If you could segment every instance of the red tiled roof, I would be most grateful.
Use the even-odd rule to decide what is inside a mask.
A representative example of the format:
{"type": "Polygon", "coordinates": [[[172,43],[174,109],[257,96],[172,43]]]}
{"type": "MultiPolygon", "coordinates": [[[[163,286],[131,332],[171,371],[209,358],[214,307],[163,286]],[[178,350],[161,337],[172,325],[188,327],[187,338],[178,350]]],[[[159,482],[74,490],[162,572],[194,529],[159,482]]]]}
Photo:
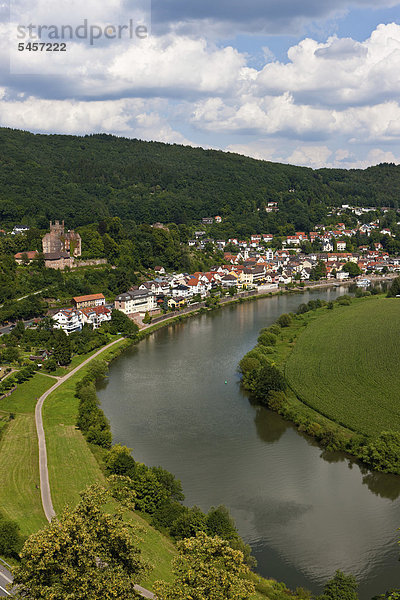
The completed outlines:
{"type": "Polygon", "coordinates": [[[103,294],[99,293],[97,294],[86,295],[82,296],[76,297],[73,298],[74,302],[78,303],[79,302],[91,301],[92,300],[105,299],[105,297],[103,294]]]}

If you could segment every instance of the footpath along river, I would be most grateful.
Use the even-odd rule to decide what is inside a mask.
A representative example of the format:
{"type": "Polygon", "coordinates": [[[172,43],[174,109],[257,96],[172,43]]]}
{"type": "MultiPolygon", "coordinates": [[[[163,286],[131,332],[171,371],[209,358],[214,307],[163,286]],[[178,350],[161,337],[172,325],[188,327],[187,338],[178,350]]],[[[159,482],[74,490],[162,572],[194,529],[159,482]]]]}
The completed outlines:
{"type": "Polygon", "coordinates": [[[303,586],[320,593],[324,582],[339,568],[356,576],[360,584],[360,599],[365,600],[392,587],[400,587],[399,545],[400,507],[400,477],[371,473],[343,456],[325,453],[309,439],[299,434],[292,425],[266,409],[252,406],[240,389],[237,365],[242,356],[255,345],[259,330],[275,321],[281,313],[295,310],[299,304],[313,298],[332,299],[346,292],[344,288],[333,288],[286,296],[279,296],[236,305],[161,329],[112,363],[107,381],[98,390],[102,408],[110,420],[114,441],[131,447],[136,460],[152,465],[162,465],[182,481],[187,505],[197,504],[205,511],[222,503],[229,507],[243,538],[252,546],[260,574],[284,581],[290,587],[303,586]]]}

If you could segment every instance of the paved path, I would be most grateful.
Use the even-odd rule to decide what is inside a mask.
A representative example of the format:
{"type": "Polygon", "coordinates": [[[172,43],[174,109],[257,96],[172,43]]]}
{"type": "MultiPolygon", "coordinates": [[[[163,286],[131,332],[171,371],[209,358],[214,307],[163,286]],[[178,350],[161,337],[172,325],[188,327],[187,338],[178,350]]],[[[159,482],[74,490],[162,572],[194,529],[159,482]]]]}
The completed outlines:
{"type": "Polygon", "coordinates": [[[85,360],[67,374],[59,378],[57,382],[50,388],[39,398],[35,408],[35,419],[38,438],[39,450],[40,489],[43,508],[46,517],[49,522],[55,515],[51,497],[47,461],[47,453],[45,436],[42,415],[42,410],[43,404],[47,397],[61,385],[87,364],[107,349],[120,342],[123,338],[119,338],[101,348],[90,357],[85,360]]]}
{"type": "MultiPolygon", "coordinates": [[[[57,382],[40,397],[35,408],[35,417],[39,448],[40,489],[43,509],[46,517],[49,522],[56,516],[52,503],[47,462],[47,453],[44,429],[43,427],[42,410],[43,404],[48,396],[83,367],[107,349],[120,342],[124,338],[120,338],[108,344],[100,349],[64,376],[59,378],[57,382]]],[[[138,585],[134,585],[137,592],[145,598],[155,600],[154,594],[138,585]]],[[[0,573],[0,594],[5,596],[9,595],[4,586],[2,588],[1,570],[0,573]]],[[[3,580],[7,583],[11,583],[10,572],[7,581],[3,580]]]]}

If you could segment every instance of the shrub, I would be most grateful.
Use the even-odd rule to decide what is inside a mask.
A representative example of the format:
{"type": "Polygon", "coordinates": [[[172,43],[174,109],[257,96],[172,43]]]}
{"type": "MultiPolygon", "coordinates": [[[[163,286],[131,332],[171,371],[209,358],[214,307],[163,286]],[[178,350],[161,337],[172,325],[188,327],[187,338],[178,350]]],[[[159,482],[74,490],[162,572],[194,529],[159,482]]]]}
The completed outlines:
{"type": "Polygon", "coordinates": [[[286,388],[286,382],[284,377],[280,371],[275,366],[267,364],[262,367],[256,374],[253,392],[255,399],[263,403],[267,403],[267,399],[270,392],[275,391],[284,391],[286,388]]]}
{"type": "Polygon", "coordinates": [[[366,444],[360,451],[360,458],[368,465],[372,468],[380,471],[400,474],[400,432],[387,431],[381,433],[376,439],[366,444]]]}
{"type": "Polygon", "coordinates": [[[277,336],[272,333],[268,332],[266,332],[259,335],[258,340],[257,339],[259,345],[266,346],[272,346],[276,345],[277,340],[277,336]]]}
{"type": "Polygon", "coordinates": [[[287,327],[289,327],[292,321],[292,319],[290,315],[286,313],[283,313],[277,320],[277,322],[282,328],[287,327]]]}

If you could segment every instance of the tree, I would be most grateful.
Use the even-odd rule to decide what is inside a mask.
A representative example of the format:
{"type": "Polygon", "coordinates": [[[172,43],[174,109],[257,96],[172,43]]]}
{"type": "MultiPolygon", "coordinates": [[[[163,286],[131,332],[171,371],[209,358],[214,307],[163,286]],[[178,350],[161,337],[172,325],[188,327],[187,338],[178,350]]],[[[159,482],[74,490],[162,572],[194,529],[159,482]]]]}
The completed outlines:
{"type": "Polygon", "coordinates": [[[326,583],[323,595],[318,597],[318,600],[358,600],[357,590],[358,586],[356,579],[353,575],[345,575],[342,571],[338,570],[333,578],[326,583]]]}
{"type": "Polygon", "coordinates": [[[226,540],[230,540],[238,537],[237,530],[233,519],[228,510],[223,504],[216,508],[211,507],[207,515],[206,523],[207,525],[207,531],[210,536],[218,536],[226,540]]]}
{"type": "Polygon", "coordinates": [[[58,364],[62,366],[68,365],[71,361],[71,345],[67,335],[63,330],[58,330],[56,336],[56,342],[54,348],[54,357],[58,364]]]}
{"type": "Polygon", "coordinates": [[[64,600],[69,597],[78,600],[130,600],[139,596],[133,588],[138,579],[148,568],[142,560],[131,528],[124,523],[119,516],[106,513],[101,509],[110,497],[105,489],[97,486],[93,486],[81,494],[82,499],[75,509],[65,509],[59,521],[54,519],[48,527],[30,536],[23,547],[21,554],[21,564],[14,570],[14,583],[19,587],[15,597],[20,599],[28,597],[32,600],[64,600]]]}
{"type": "Polygon", "coordinates": [[[283,313],[277,320],[278,325],[279,325],[282,327],[289,327],[292,321],[292,319],[290,315],[286,313],[283,313]]]}
{"type": "Polygon", "coordinates": [[[196,536],[182,541],[177,544],[179,555],[173,562],[173,572],[176,580],[172,583],[168,583],[160,581],[156,582],[154,587],[156,595],[164,600],[181,600],[190,598],[192,600],[247,600],[254,592],[254,585],[246,577],[250,569],[244,564],[242,551],[231,549],[228,542],[218,537],[209,537],[203,532],[199,532],[196,536]]]}
{"type": "Polygon", "coordinates": [[[108,473],[133,478],[135,474],[136,464],[134,459],[131,454],[131,449],[121,445],[117,444],[112,447],[105,460],[106,469],[108,473]]]}
{"type": "Polygon", "coordinates": [[[151,323],[152,318],[151,317],[149,313],[149,311],[146,311],[145,315],[143,319],[143,323],[147,324],[151,323]]]}
{"type": "Polygon", "coordinates": [[[396,277],[393,281],[391,286],[388,291],[387,296],[388,298],[393,297],[400,295],[400,277],[396,277]]]}
{"type": "Polygon", "coordinates": [[[280,371],[274,365],[266,364],[257,372],[255,379],[253,392],[255,399],[261,402],[266,402],[268,396],[271,391],[285,391],[286,387],[286,382],[284,377],[280,371]]]}
{"type": "Polygon", "coordinates": [[[348,261],[344,266],[343,264],[342,270],[348,273],[351,278],[353,278],[361,274],[361,270],[359,266],[355,263],[351,261],[348,261]]]}
{"type": "Polygon", "coordinates": [[[14,522],[7,519],[0,513],[0,554],[4,556],[11,557],[17,557],[18,553],[22,545],[22,541],[20,536],[19,529],[18,525],[14,522]]]}
{"type": "Polygon", "coordinates": [[[113,334],[121,333],[127,335],[133,335],[137,334],[139,328],[138,328],[137,324],[132,321],[129,317],[122,312],[116,309],[114,309],[111,316],[111,320],[108,326],[108,330],[113,334]]]}

